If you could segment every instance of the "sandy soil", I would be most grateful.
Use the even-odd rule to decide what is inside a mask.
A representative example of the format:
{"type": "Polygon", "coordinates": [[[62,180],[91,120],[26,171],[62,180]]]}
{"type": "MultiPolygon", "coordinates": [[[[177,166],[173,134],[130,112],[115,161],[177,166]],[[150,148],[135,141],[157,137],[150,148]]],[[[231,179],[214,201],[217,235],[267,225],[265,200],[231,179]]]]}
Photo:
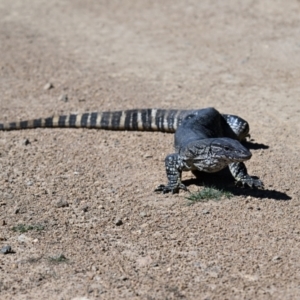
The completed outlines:
{"type": "MultiPolygon", "coordinates": [[[[169,134],[138,132],[115,132],[79,129],[41,129],[0,133],[0,246],[10,245],[14,253],[0,256],[0,299],[292,299],[300,299],[300,194],[299,190],[300,172],[299,154],[300,146],[300,42],[300,1],[250,1],[168,0],[160,1],[22,0],[1,0],[0,5],[0,121],[17,120],[63,113],[154,107],[167,108],[199,108],[213,106],[222,112],[240,115],[249,121],[251,128],[253,157],[247,164],[250,174],[258,176],[264,181],[265,191],[235,188],[232,180],[215,175],[211,180],[216,184],[224,181],[235,197],[188,206],[185,192],[175,195],[159,195],[152,192],[158,184],[166,183],[163,158],[172,151],[173,136],[169,134]],[[22,233],[17,230],[20,223],[32,229],[22,233]],[[43,89],[49,81],[55,86],[51,90],[43,89]],[[63,94],[68,96],[68,102],[59,100],[63,94]]],[[[183,176],[191,191],[203,188],[202,181],[193,180],[193,174],[187,173],[183,176]]]]}

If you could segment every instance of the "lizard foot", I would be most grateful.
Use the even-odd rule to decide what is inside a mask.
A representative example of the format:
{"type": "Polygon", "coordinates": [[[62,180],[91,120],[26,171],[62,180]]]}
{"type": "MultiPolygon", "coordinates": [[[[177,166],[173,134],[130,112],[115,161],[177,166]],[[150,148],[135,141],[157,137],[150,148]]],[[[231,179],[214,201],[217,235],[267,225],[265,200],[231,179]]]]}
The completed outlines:
{"type": "Polygon", "coordinates": [[[259,188],[264,189],[264,185],[262,181],[259,179],[255,179],[249,176],[248,178],[242,178],[235,183],[239,186],[254,188],[259,188]]]}
{"type": "Polygon", "coordinates": [[[162,192],[163,194],[171,192],[172,194],[177,193],[179,192],[179,188],[180,189],[187,191],[188,191],[188,190],[184,184],[180,183],[180,184],[174,186],[168,185],[170,184],[166,185],[160,185],[153,191],[158,192],[162,192]]]}

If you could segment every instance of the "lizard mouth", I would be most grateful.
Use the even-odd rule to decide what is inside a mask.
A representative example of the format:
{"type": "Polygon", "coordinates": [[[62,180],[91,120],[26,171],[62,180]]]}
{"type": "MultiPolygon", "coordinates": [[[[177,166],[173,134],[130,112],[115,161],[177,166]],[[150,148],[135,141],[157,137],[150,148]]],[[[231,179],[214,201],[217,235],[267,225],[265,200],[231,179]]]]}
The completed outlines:
{"type": "Polygon", "coordinates": [[[236,159],[236,161],[241,161],[248,160],[252,157],[252,153],[251,152],[247,150],[248,151],[245,151],[241,153],[240,152],[238,156],[234,158],[233,156],[232,159],[236,159]]]}

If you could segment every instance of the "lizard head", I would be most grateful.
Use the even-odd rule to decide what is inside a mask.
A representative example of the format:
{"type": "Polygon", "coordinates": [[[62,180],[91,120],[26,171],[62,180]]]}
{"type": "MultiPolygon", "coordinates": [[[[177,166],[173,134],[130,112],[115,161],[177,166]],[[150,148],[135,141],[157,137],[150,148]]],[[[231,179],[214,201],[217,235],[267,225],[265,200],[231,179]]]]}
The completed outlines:
{"type": "Polygon", "coordinates": [[[233,139],[227,138],[218,138],[214,139],[211,139],[210,147],[209,147],[212,154],[212,156],[218,157],[222,160],[226,160],[231,163],[232,162],[240,162],[245,161],[250,159],[252,155],[250,151],[246,148],[238,141],[233,139]]]}
{"type": "Polygon", "coordinates": [[[236,162],[240,162],[245,161],[250,159],[252,155],[250,151],[243,146],[239,141],[228,138],[208,138],[194,141],[187,146],[180,154],[184,157],[184,161],[185,161],[187,165],[192,166],[201,171],[209,172],[210,173],[219,171],[227,166],[231,163],[236,162]]]}

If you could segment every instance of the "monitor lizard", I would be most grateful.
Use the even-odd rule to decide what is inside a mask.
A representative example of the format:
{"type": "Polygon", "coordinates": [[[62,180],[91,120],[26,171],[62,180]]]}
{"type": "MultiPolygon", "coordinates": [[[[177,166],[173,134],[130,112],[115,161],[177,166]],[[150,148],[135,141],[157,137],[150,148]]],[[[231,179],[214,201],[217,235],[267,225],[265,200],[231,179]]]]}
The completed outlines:
{"type": "Polygon", "coordinates": [[[179,189],[187,190],[186,186],[181,182],[181,177],[182,171],[202,171],[210,173],[216,172],[228,166],[231,173],[237,182],[245,186],[263,188],[263,184],[261,180],[252,178],[247,172],[246,165],[242,162],[250,159],[252,155],[250,151],[241,144],[249,135],[249,124],[243,119],[237,116],[228,114],[222,114],[213,108],[208,108],[195,110],[157,109],[138,109],[118,111],[93,112],[89,113],[64,115],[13,122],[0,123],[0,130],[13,130],[37,128],[94,128],[110,130],[155,131],[175,133],[175,153],[167,155],[165,160],[165,164],[168,181],[167,185],[160,185],[154,191],[166,193],[169,192],[174,193],[179,191],[179,189]]]}

